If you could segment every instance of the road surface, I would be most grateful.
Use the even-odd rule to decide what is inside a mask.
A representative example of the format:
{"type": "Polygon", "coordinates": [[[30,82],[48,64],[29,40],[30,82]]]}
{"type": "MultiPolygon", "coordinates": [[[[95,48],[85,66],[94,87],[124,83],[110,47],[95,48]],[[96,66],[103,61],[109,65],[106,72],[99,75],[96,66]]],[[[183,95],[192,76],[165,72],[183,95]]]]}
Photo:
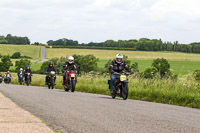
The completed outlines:
{"type": "Polygon", "coordinates": [[[41,58],[42,60],[38,62],[34,63],[35,64],[42,63],[46,61],[48,61],[48,59],[46,59],[46,50],[45,46],[41,46],[41,58]]]}
{"type": "Polygon", "coordinates": [[[61,90],[49,90],[43,87],[38,87],[0,84],[0,90],[2,93],[10,98],[22,107],[27,110],[39,117],[51,125],[64,133],[200,133],[200,110],[196,109],[186,108],[177,106],[154,103],[131,100],[112,99],[108,96],[75,92],[76,93],[68,93],[61,90]]]}

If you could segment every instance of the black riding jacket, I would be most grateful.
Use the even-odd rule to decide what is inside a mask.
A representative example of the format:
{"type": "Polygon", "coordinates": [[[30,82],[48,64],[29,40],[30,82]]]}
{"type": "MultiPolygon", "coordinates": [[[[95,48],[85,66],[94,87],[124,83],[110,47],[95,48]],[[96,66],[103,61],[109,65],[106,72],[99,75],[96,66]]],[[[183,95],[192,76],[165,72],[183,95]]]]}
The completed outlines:
{"type": "Polygon", "coordinates": [[[50,66],[46,68],[46,73],[48,73],[52,71],[55,71],[57,73],[56,69],[54,69],[56,68],[52,66],[51,68],[50,66]]]}
{"type": "Polygon", "coordinates": [[[129,68],[127,64],[123,61],[121,63],[117,63],[116,60],[113,60],[110,65],[109,71],[110,73],[114,73],[115,72],[120,73],[124,72],[124,70],[125,68],[128,72],[132,73],[131,69],[129,68]]]}
{"type": "Polygon", "coordinates": [[[26,69],[24,72],[25,74],[30,73],[32,76],[32,71],[30,69],[26,69]]]}
{"type": "Polygon", "coordinates": [[[77,69],[77,65],[75,63],[71,63],[71,65],[69,62],[65,62],[64,66],[63,67],[64,72],[65,71],[69,71],[73,70],[76,71],[77,69]]]}

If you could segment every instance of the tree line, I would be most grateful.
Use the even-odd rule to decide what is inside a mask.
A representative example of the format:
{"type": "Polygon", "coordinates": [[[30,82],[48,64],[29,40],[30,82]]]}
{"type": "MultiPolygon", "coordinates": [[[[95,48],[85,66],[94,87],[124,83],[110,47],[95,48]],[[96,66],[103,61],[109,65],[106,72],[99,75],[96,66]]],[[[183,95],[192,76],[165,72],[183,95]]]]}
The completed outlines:
{"type": "Polygon", "coordinates": [[[30,41],[28,37],[22,37],[12,36],[11,34],[7,34],[7,36],[6,37],[2,36],[0,36],[0,44],[14,44],[23,45],[30,44],[30,41]]]}
{"type": "Polygon", "coordinates": [[[54,41],[52,40],[50,40],[46,43],[50,46],[54,46],[57,47],[61,46],[62,47],[72,47],[83,48],[83,47],[87,48],[100,49],[113,49],[113,50],[117,49],[128,50],[147,51],[172,51],[176,52],[195,53],[200,53],[200,42],[197,42],[189,44],[180,44],[178,41],[174,42],[164,42],[160,39],[154,39],[142,38],[138,40],[134,39],[128,40],[120,40],[116,41],[112,40],[108,40],[104,42],[99,42],[81,43],[81,44],[77,41],[71,40],[64,38],[63,39],[59,39],[54,41]]]}

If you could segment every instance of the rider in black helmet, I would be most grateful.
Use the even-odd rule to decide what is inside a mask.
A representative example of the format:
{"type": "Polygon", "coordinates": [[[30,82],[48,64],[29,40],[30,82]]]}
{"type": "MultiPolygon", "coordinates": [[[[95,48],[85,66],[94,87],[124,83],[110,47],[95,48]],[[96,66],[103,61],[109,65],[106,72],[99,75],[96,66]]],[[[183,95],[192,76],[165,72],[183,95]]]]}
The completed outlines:
{"type": "MultiPolygon", "coordinates": [[[[53,67],[53,62],[51,61],[50,60],[49,65],[46,69],[46,75],[47,73],[46,78],[46,83],[45,81],[46,86],[49,81],[49,77],[48,75],[51,71],[55,71],[57,74],[57,72],[54,66],[53,67]]],[[[55,78],[56,80],[56,77],[55,78]]]]}
{"type": "Polygon", "coordinates": [[[32,72],[30,68],[30,66],[27,66],[24,72],[25,78],[25,82],[27,79],[27,74],[30,73],[30,82],[31,80],[32,72]]]}

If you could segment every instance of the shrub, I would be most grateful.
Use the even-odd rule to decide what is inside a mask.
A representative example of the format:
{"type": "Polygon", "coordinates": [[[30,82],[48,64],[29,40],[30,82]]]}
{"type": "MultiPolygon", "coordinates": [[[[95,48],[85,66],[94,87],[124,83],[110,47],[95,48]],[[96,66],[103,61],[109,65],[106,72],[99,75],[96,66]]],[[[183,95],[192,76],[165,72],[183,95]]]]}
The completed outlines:
{"type": "Polygon", "coordinates": [[[171,76],[170,72],[169,68],[170,70],[170,65],[166,59],[162,58],[161,59],[157,58],[159,59],[155,59],[152,64],[152,67],[156,68],[159,73],[161,78],[168,76],[171,76]]]}
{"type": "Polygon", "coordinates": [[[10,57],[16,59],[17,59],[21,57],[21,53],[20,52],[16,52],[10,57]]]}
{"type": "Polygon", "coordinates": [[[200,70],[195,70],[192,75],[193,75],[194,78],[198,81],[200,81],[200,70]]]}
{"type": "Polygon", "coordinates": [[[150,67],[152,68],[146,68],[145,71],[140,75],[143,77],[147,79],[154,79],[152,78],[156,77],[156,75],[158,71],[155,67],[150,67]]]}

